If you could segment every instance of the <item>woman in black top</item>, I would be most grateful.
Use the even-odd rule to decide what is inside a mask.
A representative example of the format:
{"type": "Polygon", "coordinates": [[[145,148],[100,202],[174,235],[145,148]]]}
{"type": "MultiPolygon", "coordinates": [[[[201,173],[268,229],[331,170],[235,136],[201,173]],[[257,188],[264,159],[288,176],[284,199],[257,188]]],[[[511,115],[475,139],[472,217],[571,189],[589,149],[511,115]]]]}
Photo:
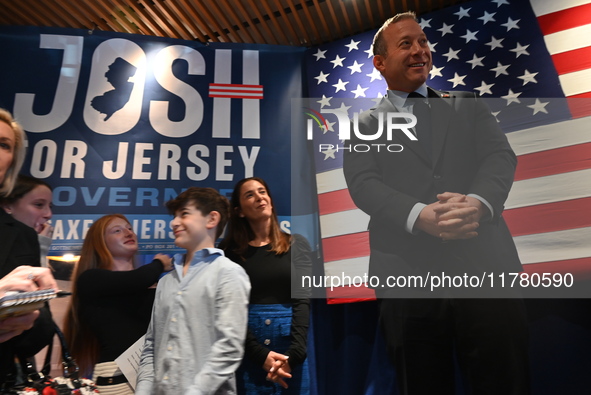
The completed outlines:
{"type": "Polygon", "coordinates": [[[128,220],[121,214],[112,214],[100,218],[90,227],[84,241],[80,258],[72,277],[72,298],[65,325],[65,335],[70,346],[70,350],[85,375],[93,369],[93,377],[101,393],[122,395],[133,394],[133,390],[114,362],[116,358],[145,334],[151,318],[151,311],[155,295],[154,285],[162,273],[171,269],[171,259],[167,255],[157,254],[153,262],[134,269],[134,257],[138,250],[137,238],[128,220]]]}
{"type": "Polygon", "coordinates": [[[232,196],[232,210],[227,235],[221,245],[229,258],[243,266],[249,276],[252,288],[250,298],[248,331],[245,347],[245,358],[237,374],[238,394],[309,394],[309,378],[306,360],[307,334],[309,321],[309,293],[301,287],[301,276],[309,274],[311,267],[308,242],[300,235],[291,236],[281,231],[268,186],[264,180],[255,177],[242,180],[235,186],[232,196]]]}

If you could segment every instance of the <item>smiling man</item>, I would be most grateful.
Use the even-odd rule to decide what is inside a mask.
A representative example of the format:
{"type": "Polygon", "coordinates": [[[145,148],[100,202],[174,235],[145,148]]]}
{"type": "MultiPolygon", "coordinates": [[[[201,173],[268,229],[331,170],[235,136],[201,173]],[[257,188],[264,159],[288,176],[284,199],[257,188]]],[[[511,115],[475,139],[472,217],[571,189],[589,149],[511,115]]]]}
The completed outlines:
{"type": "MultiPolygon", "coordinates": [[[[428,40],[412,12],[395,15],[383,24],[374,38],[374,66],[384,77],[388,85],[388,93],[377,106],[359,115],[359,133],[373,136],[380,126],[380,114],[391,112],[413,113],[417,118],[415,142],[393,133],[390,142],[382,135],[374,143],[399,143],[405,147],[401,152],[375,151],[363,152],[345,151],[344,170],[350,193],[356,205],[370,216],[370,275],[380,279],[379,284],[392,284],[392,278],[435,278],[442,281],[447,277],[462,278],[522,270],[513,240],[501,215],[515,173],[516,157],[486,105],[472,92],[441,92],[426,86],[432,61],[428,40]]],[[[455,393],[454,358],[462,370],[464,390],[471,394],[529,394],[527,343],[527,323],[522,299],[486,299],[469,287],[425,288],[401,288],[378,286],[375,291],[380,301],[380,321],[401,394],[439,394],[451,395],[455,393]]],[[[362,141],[356,135],[351,144],[362,141]]]]}

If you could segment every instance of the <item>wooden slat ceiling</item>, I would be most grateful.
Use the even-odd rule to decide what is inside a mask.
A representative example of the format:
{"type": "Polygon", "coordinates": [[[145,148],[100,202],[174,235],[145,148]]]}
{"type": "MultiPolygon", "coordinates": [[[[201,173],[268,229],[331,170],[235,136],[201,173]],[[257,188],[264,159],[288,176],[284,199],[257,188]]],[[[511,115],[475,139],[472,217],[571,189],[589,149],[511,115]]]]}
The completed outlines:
{"type": "Polygon", "coordinates": [[[245,0],[0,0],[0,25],[14,25],[80,28],[149,35],[208,42],[250,43],[288,45],[295,46],[313,46],[350,36],[379,27],[384,20],[396,13],[413,9],[418,15],[456,4],[466,2],[467,0],[245,0]]]}

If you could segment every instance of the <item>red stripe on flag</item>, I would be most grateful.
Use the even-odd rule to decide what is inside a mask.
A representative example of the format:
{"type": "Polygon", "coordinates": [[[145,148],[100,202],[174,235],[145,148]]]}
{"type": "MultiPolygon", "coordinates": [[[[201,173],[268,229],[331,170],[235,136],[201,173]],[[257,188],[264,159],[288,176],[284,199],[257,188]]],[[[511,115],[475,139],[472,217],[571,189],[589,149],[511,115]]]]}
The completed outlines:
{"type": "Polygon", "coordinates": [[[529,273],[559,273],[563,274],[570,273],[572,274],[575,282],[585,280],[591,279],[591,258],[580,258],[578,259],[555,261],[524,265],[524,272],[529,273]]]}
{"type": "Polygon", "coordinates": [[[589,24],[591,24],[591,3],[578,6],[559,11],[544,15],[538,17],[538,22],[544,35],[546,35],[589,24]]]}
{"type": "Polygon", "coordinates": [[[514,237],[518,236],[588,227],[591,222],[591,198],[582,198],[559,202],[543,204],[527,207],[505,210],[503,215],[514,237]]]}
{"type": "MultiPolygon", "coordinates": [[[[591,98],[591,92],[586,92],[581,94],[573,95],[569,96],[568,99],[580,99],[591,98]]],[[[584,102],[591,103],[591,101],[586,101],[584,102]]]]}
{"type": "Polygon", "coordinates": [[[357,207],[354,203],[349,193],[348,189],[343,189],[334,191],[321,194],[318,196],[319,210],[319,215],[324,215],[344,211],[350,210],[357,209],[357,207]]]}
{"type": "Polygon", "coordinates": [[[368,301],[375,300],[376,299],[374,290],[370,289],[364,284],[357,287],[351,286],[332,288],[334,289],[327,288],[327,304],[337,304],[357,302],[368,301]]]}
{"type": "Polygon", "coordinates": [[[584,117],[591,116],[591,100],[587,100],[591,97],[591,92],[587,92],[575,95],[567,97],[567,102],[573,118],[580,118],[584,117]]]}
{"type": "Polygon", "coordinates": [[[323,254],[325,263],[344,259],[356,258],[365,256],[369,256],[370,252],[369,243],[369,235],[368,231],[359,233],[349,234],[322,239],[323,254]]]}
{"type": "Polygon", "coordinates": [[[591,47],[586,47],[557,54],[551,56],[557,72],[560,75],[587,69],[591,68],[591,47]]]}
{"type": "Polygon", "coordinates": [[[591,143],[584,143],[576,145],[558,148],[519,156],[515,177],[515,181],[523,180],[563,173],[591,168],[591,143]]]}

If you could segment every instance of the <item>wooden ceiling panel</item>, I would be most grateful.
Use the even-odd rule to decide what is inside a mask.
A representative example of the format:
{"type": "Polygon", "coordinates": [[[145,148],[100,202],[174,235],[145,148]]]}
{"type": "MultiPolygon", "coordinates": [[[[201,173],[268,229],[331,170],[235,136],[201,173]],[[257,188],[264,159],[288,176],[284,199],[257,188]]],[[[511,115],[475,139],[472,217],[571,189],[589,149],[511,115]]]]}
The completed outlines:
{"type": "Polygon", "coordinates": [[[287,0],[288,7],[290,13],[293,17],[299,29],[300,35],[300,39],[299,41],[301,46],[302,41],[306,46],[306,44],[310,45],[313,41],[309,33],[309,30],[304,23],[304,21],[300,15],[297,8],[292,0],[287,0]]]}
{"type": "Polygon", "coordinates": [[[256,42],[250,32],[243,23],[241,18],[238,15],[234,7],[230,7],[227,0],[221,0],[215,3],[220,12],[226,14],[226,17],[231,21],[229,25],[226,25],[226,28],[231,29],[235,32],[235,38],[237,39],[232,42],[237,42],[254,43],[256,42]]]}
{"type": "Polygon", "coordinates": [[[0,0],[3,11],[0,20],[0,25],[45,26],[96,29],[110,31],[159,36],[206,42],[225,42],[275,44],[297,46],[313,46],[350,36],[379,27],[383,21],[395,13],[411,9],[420,14],[467,1],[463,0],[17,0],[0,0]]]}

